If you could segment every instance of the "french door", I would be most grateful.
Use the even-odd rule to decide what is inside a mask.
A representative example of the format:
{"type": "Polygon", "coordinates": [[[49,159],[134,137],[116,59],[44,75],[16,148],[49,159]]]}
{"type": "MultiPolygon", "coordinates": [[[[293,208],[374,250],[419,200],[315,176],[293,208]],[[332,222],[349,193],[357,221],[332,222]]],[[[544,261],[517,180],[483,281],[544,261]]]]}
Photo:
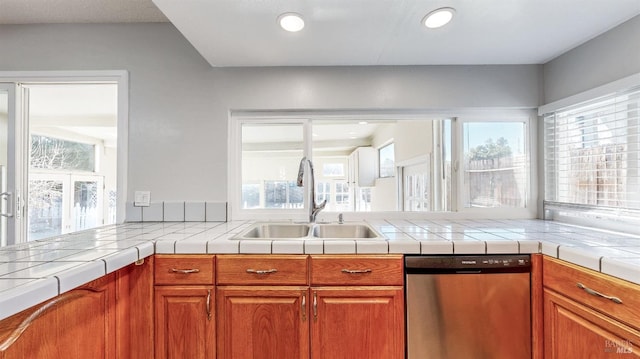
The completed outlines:
{"type": "Polygon", "coordinates": [[[21,120],[24,108],[19,104],[23,103],[18,97],[27,97],[27,92],[20,85],[13,83],[0,83],[0,246],[21,242],[27,233],[24,224],[24,201],[21,189],[24,188],[25,170],[24,146],[26,134],[24,130],[25,122],[21,120]]]}
{"type": "Polygon", "coordinates": [[[29,175],[29,197],[28,226],[29,240],[35,240],[95,227],[102,225],[104,212],[101,204],[103,200],[104,177],[95,175],[81,175],[62,173],[41,173],[33,171],[29,175]]]}

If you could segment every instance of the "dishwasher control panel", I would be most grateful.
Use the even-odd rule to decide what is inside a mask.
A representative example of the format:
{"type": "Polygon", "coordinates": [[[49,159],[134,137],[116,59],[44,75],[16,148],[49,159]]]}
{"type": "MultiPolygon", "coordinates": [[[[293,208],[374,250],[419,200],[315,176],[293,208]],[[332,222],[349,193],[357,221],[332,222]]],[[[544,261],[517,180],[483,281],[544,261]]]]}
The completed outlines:
{"type": "Polygon", "coordinates": [[[519,272],[530,271],[531,265],[530,255],[476,255],[472,256],[440,255],[423,255],[419,256],[405,256],[405,268],[408,273],[413,270],[422,271],[444,272],[449,271],[457,272],[469,270],[480,272],[488,271],[497,272],[519,272]]]}

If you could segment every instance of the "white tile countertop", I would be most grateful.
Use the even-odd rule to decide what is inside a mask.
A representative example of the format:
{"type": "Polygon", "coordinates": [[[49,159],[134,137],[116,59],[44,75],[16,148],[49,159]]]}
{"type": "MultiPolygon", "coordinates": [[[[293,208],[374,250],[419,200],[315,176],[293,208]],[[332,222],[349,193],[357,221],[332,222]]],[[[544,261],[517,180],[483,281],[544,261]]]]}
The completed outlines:
{"type": "Polygon", "coordinates": [[[211,254],[247,253],[260,254],[381,254],[385,253],[408,254],[459,254],[542,253],[626,280],[640,284],[640,237],[540,220],[369,220],[369,224],[385,238],[370,240],[236,240],[232,238],[251,226],[252,221],[210,222],[140,222],[115,225],[7,247],[0,248],[0,320],[156,253],[211,254]]]}

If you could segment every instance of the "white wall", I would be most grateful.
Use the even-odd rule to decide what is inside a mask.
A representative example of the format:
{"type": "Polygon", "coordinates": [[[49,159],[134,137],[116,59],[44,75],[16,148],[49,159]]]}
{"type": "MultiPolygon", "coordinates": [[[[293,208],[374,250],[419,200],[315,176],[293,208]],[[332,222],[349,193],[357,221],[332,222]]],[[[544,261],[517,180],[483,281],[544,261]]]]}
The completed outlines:
{"type": "Polygon", "coordinates": [[[401,121],[397,123],[394,136],[395,140],[395,158],[396,164],[422,157],[430,156],[433,146],[433,126],[432,121],[401,121]]]}
{"type": "Polygon", "coordinates": [[[542,104],[550,103],[594,88],[608,83],[640,72],[640,16],[636,16],[628,21],[556,58],[544,65],[544,100],[542,104]]]}
{"type": "Polygon", "coordinates": [[[152,201],[190,200],[227,201],[227,128],[229,109],[426,109],[494,107],[535,108],[541,101],[539,96],[541,65],[361,67],[226,68],[211,68],[171,24],[78,24],[74,25],[0,25],[0,47],[4,50],[0,60],[0,71],[53,70],[128,70],[130,87],[128,201],[132,200],[134,190],[151,190],[152,201]]]}

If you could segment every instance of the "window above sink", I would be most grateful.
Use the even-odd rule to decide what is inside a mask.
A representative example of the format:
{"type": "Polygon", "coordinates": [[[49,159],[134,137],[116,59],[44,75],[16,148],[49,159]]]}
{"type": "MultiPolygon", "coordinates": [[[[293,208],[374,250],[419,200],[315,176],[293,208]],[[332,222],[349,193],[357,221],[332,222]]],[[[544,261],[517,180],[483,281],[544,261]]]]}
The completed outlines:
{"type": "Polygon", "coordinates": [[[230,164],[229,193],[232,219],[304,220],[310,200],[309,188],[296,186],[296,176],[301,157],[311,158],[315,169],[315,203],[327,200],[327,204],[320,216],[333,218],[339,213],[366,213],[369,218],[377,213],[401,212],[442,213],[482,213],[482,217],[505,218],[535,218],[536,204],[531,198],[536,191],[535,168],[531,167],[536,127],[530,125],[530,118],[535,117],[535,112],[522,110],[516,111],[497,110],[489,114],[485,111],[476,114],[457,117],[424,113],[376,115],[366,111],[363,115],[309,112],[283,112],[277,115],[272,112],[232,112],[230,119],[230,164]],[[379,158],[385,158],[386,163],[381,166],[379,158]]]}

